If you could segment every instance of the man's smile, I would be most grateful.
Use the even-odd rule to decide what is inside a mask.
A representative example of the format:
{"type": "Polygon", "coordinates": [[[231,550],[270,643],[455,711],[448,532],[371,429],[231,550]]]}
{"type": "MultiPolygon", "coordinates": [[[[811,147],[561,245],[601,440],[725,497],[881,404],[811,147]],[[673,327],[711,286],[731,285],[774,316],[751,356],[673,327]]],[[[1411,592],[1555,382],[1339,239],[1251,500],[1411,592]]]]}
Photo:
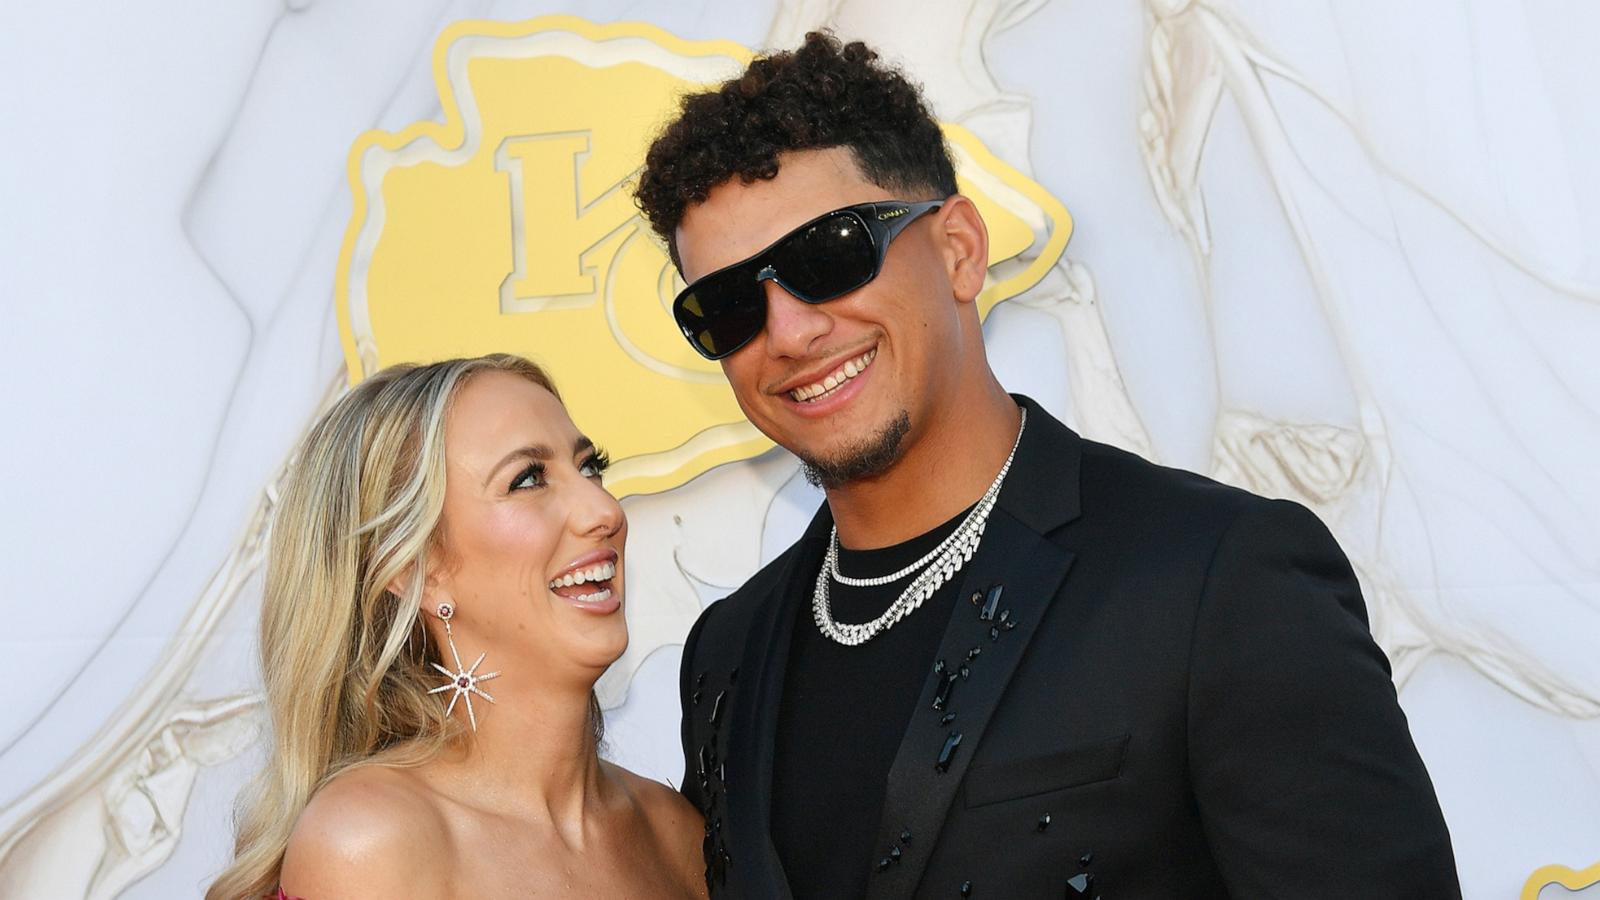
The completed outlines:
{"type": "Polygon", "coordinates": [[[866,352],[848,360],[825,376],[808,384],[804,384],[787,392],[792,399],[800,403],[809,403],[830,396],[851,379],[866,371],[877,355],[877,346],[875,345],[866,352]]]}

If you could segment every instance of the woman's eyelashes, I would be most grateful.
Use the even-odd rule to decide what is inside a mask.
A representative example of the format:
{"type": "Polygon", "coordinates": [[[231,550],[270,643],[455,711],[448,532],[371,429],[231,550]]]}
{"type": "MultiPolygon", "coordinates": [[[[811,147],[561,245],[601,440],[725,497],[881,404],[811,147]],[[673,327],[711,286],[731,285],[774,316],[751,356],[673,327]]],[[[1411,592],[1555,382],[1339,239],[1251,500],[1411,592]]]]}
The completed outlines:
{"type": "Polygon", "coordinates": [[[597,478],[610,468],[612,462],[608,453],[602,449],[596,448],[584,461],[579,464],[579,470],[586,478],[597,478]]]}
{"type": "MultiPolygon", "coordinates": [[[[547,468],[543,462],[532,462],[520,471],[512,480],[509,486],[510,491],[545,487],[547,483],[547,468]]],[[[611,459],[605,451],[597,449],[575,466],[583,477],[589,479],[599,478],[611,465],[611,459]]]]}
{"type": "Polygon", "coordinates": [[[545,481],[546,467],[542,462],[533,462],[520,471],[513,479],[509,486],[509,490],[514,491],[527,488],[544,486],[545,481]]]}

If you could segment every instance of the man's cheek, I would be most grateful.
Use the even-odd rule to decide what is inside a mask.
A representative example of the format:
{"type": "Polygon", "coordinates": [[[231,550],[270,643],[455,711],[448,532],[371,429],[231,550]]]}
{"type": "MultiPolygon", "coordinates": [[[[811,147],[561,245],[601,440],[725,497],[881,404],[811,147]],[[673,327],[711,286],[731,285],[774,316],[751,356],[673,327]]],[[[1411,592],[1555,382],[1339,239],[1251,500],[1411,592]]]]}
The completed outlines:
{"type": "Polygon", "coordinates": [[[724,374],[736,396],[743,403],[751,402],[757,399],[760,393],[757,389],[758,375],[754,368],[724,361],[723,366],[724,374]]]}

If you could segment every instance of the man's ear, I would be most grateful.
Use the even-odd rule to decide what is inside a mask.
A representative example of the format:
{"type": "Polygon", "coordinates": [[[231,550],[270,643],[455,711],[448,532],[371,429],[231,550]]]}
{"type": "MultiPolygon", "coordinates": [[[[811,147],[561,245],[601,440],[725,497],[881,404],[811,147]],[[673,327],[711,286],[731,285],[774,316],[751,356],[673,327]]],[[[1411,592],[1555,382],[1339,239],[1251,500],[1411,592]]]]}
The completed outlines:
{"type": "Polygon", "coordinates": [[[942,228],[941,239],[949,278],[955,299],[962,303],[974,303],[983,288],[988,266],[988,236],[986,226],[975,204],[967,197],[957,194],[948,198],[939,212],[936,225],[942,228]]]}

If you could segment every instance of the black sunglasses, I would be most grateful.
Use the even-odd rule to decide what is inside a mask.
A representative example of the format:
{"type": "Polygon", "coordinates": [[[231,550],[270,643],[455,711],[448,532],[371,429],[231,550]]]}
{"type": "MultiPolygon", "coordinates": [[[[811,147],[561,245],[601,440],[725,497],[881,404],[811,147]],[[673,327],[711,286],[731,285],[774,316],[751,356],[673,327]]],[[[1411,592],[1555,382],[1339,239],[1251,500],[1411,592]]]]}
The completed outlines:
{"type": "Polygon", "coordinates": [[[824,214],[796,228],[753,256],[704,276],[688,286],[674,299],[673,314],[682,332],[700,356],[714,360],[729,356],[759,334],[766,324],[766,295],[762,282],[769,279],[805,303],[820,304],[856,290],[873,280],[879,273],[890,242],[914,220],[941,207],[943,200],[910,203],[890,200],[848,206],[824,214]]]}

